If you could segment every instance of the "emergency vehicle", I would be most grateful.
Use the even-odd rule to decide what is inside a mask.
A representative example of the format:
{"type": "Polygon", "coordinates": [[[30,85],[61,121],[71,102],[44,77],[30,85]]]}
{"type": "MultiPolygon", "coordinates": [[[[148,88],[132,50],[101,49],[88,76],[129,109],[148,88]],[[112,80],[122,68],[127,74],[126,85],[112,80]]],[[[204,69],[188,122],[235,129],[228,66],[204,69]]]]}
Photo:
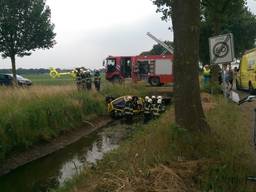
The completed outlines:
{"type": "Polygon", "coordinates": [[[158,86],[169,83],[173,83],[174,79],[173,74],[173,57],[172,53],[167,55],[150,55],[146,56],[142,55],[136,56],[110,56],[104,61],[104,65],[106,68],[106,73],[105,75],[107,80],[114,82],[118,82],[127,79],[125,78],[130,78],[135,82],[143,80],[147,80],[152,86],[158,86]]]}
{"type": "Polygon", "coordinates": [[[251,94],[253,94],[255,93],[256,85],[256,48],[251,50],[245,52],[245,53],[242,58],[239,66],[239,70],[237,74],[236,81],[236,85],[237,89],[244,89],[249,90],[251,94]]]}

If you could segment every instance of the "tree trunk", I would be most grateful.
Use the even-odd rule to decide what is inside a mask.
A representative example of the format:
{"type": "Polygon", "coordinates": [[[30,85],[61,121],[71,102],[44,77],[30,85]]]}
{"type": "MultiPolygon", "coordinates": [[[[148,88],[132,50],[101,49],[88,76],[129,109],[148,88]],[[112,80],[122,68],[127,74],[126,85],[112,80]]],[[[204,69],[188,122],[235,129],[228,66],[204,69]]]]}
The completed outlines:
{"type": "Polygon", "coordinates": [[[16,69],[16,64],[15,55],[12,55],[11,58],[12,67],[13,81],[13,85],[17,85],[16,69]]]}
{"type": "Polygon", "coordinates": [[[200,94],[198,66],[199,62],[199,37],[200,33],[199,29],[200,25],[200,0],[174,0],[173,7],[173,14],[172,16],[174,32],[174,63],[175,93],[175,113],[176,123],[180,126],[186,129],[194,131],[209,131],[209,127],[206,121],[201,102],[200,94]]]}

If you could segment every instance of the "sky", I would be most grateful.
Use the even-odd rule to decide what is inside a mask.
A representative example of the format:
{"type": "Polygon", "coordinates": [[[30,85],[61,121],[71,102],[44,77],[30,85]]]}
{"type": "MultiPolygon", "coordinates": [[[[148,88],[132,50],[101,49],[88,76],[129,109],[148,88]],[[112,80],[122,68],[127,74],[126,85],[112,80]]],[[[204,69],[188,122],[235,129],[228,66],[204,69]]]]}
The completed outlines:
{"type": "MultiPolygon", "coordinates": [[[[99,0],[95,1],[89,0],[47,0],[45,4],[49,5],[52,13],[51,21],[55,24],[56,39],[57,43],[53,48],[44,50],[37,50],[33,52],[31,56],[16,59],[17,68],[46,68],[53,67],[65,69],[71,69],[82,66],[93,69],[102,68],[102,62],[108,55],[123,56],[128,56],[137,55],[144,51],[150,50],[155,42],[145,35],[150,32],[162,40],[173,40],[173,34],[167,29],[171,26],[171,22],[166,22],[161,20],[161,14],[156,12],[156,7],[152,4],[151,0],[99,0]]],[[[10,58],[5,59],[0,59],[0,68],[11,68],[10,58]]],[[[248,6],[252,12],[256,13],[256,0],[248,0],[248,6]]]]}
{"type": "MultiPolygon", "coordinates": [[[[52,48],[48,50],[37,50],[30,56],[16,59],[17,68],[47,68],[52,67],[70,69],[81,66],[93,69],[102,68],[102,63],[105,58],[110,55],[135,55],[139,54],[143,51],[150,50],[155,42],[145,35],[148,31],[163,40],[173,40],[172,35],[168,29],[171,23],[164,22],[160,19],[161,15],[156,12],[156,7],[152,4],[151,0],[100,0],[96,1],[88,0],[47,0],[45,4],[49,5],[52,13],[52,21],[55,25],[56,38],[57,44],[52,48]]],[[[0,58],[0,68],[11,68],[10,58],[4,60],[0,58]]]]}

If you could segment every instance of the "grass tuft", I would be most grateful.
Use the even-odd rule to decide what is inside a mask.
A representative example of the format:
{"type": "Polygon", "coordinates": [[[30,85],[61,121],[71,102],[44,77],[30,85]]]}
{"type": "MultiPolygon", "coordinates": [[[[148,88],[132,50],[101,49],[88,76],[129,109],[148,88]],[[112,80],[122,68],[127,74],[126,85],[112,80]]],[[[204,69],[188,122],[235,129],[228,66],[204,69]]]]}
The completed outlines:
{"type": "Polygon", "coordinates": [[[115,96],[120,96],[124,94],[133,94],[138,95],[143,94],[139,87],[131,88],[133,86],[123,85],[113,85],[109,83],[104,84],[102,92],[97,92],[93,90],[89,92],[84,91],[78,92],[74,85],[58,86],[33,86],[29,88],[13,88],[1,87],[0,92],[0,115],[0,160],[5,158],[7,154],[14,150],[23,150],[28,148],[37,142],[48,141],[56,137],[63,132],[68,131],[80,126],[82,121],[90,119],[97,116],[106,114],[105,95],[108,93],[115,96]]]}

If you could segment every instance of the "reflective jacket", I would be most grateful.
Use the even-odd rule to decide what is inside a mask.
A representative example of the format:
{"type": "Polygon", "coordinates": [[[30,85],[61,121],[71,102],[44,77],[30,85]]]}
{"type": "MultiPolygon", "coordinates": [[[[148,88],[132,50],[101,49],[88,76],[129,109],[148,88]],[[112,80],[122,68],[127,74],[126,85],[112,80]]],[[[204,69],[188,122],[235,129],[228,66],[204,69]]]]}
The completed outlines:
{"type": "Polygon", "coordinates": [[[207,70],[204,66],[203,71],[203,75],[206,76],[210,76],[211,69],[210,71],[209,67],[207,70]]]}
{"type": "Polygon", "coordinates": [[[144,114],[151,114],[152,110],[152,105],[150,103],[146,102],[144,106],[144,114]]]}
{"type": "Polygon", "coordinates": [[[157,117],[161,115],[160,114],[161,108],[160,110],[161,106],[160,104],[156,104],[153,108],[153,116],[157,117]]]}
{"type": "Polygon", "coordinates": [[[125,104],[124,110],[124,114],[127,115],[133,115],[133,106],[132,101],[127,101],[125,104]]]}

